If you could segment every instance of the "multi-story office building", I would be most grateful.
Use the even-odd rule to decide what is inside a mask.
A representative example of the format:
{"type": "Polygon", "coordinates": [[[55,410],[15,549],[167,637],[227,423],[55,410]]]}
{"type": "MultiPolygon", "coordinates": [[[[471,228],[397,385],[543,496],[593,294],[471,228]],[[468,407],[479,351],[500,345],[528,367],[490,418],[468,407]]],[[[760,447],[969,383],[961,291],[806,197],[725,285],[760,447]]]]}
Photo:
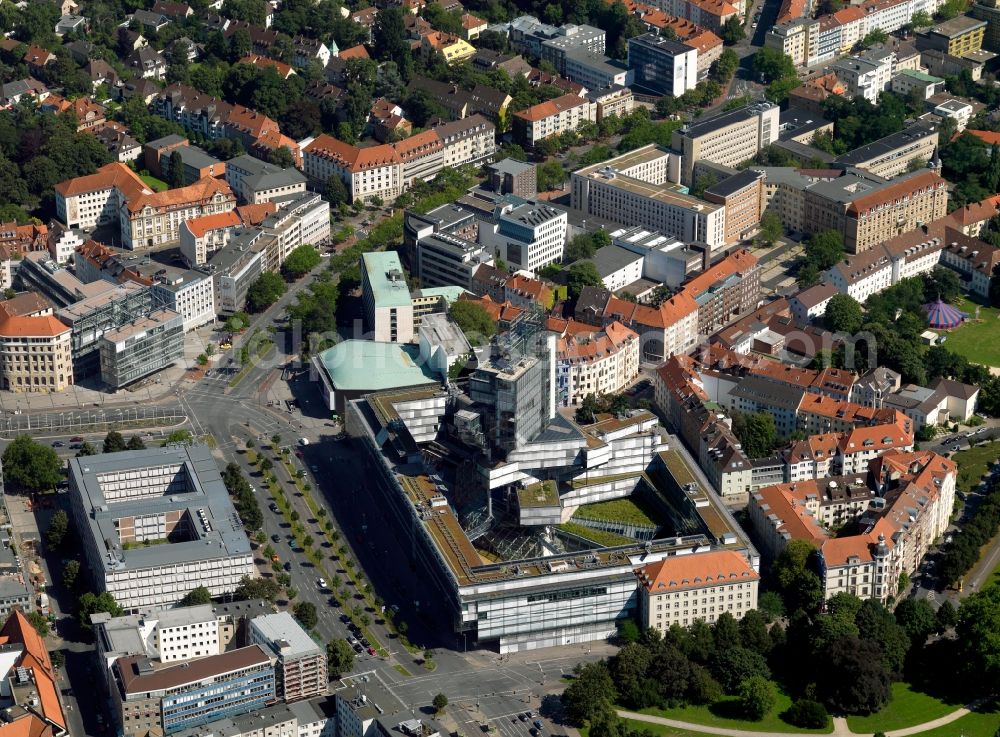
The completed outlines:
{"type": "Polygon", "coordinates": [[[116,330],[148,316],[153,310],[152,289],[130,281],[106,289],[102,289],[93,296],[83,298],[56,312],[58,319],[71,328],[71,342],[74,374],[77,378],[100,373],[100,339],[104,333],[116,330]]]}
{"type": "Polygon", "coordinates": [[[316,643],[288,611],[252,618],[247,629],[249,642],[258,645],[275,660],[276,694],[278,699],[289,702],[312,698],[327,693],[327,658],[325,650],[316,643]]]}
{"type": "Polygon", "coordinates": [[[249,287],[265,270],[266,242],[263,231],[258,229],[251,229],[236,232],[226,247],[216,252],[206,265],[213,278],[216,314],[230,315],[243,309],[249,287]]]}
{"type": "Polygon", "coordinates": [[[436,232],[421,237],[416,241],[417,274],[422,287],[439,287],[455,285],[471,291],[473,274],[482,264],[493,265],[494,255],[488,247],[445,232],[436,232]]]}
{"type": "Polygon", "coordinates": [[[71,328],[51,314],[51,309],[45,310],[46,314],[19,314],[5,308],[5,303],[0,303],[0,385],[4,390],[16,392],[48,393],[61,391],[74,384],[74,377],[71,342],[71,328]]]}
{"type": "Polygon", "coordinates": [[[205,177],[214,177],[221,178],[225,175],[226,164],[212,156],[199,147],[190,145],[187,139],[175,134],[144,144],[144,156],[146,167],[153,175],[165,180],[171,180],[171,167],[176,157],[180,169],[179,180],[182,185],[190,185],[205,177]]]}
{"type": "Polygon", "coordinates": [[[763,199],[763,175],[753,170],[746,170],[733,175],[705,189],[703,194],[704,200],[725,206],[725,243],[736,243],[749,237],[759,228],[763,199]]]}
{"type": "Polygon", "coordinates": [[[431,180],[440,171],[444,164],[444,145],[436,131],[432,130],[427,130],[408,137],[392,145],[400,161],[402,181],[404,188],[412,187],[415,182],[431,180]]]}
{"type": "Polygon", "coordinates": [[[569,331],[558,340],[556,352],[556,383],[557,401],[563,406],[575,406],[588,396],[610,395],[619,393],[638,375],[640,348],[640,342],[638,334],[617,322],[612,322],[601,330],[593,332],[569,331]]]}
{"type": "Polygon", "coordinates": [[[601,29],[586,25],[566,24],[560,27],[548,25],[531,16],[521,16],[506,24],[511,47],[514,51],[549,60],[560,70],[563,56],[568,49],[581,49],[603,54],[605,50],[605,32],[601,29]]]}
{"type": "Polygon", "coordinates": [[[295,168],[282,168],[249,155],[243,154],[226,162],[225,179],[241,203],[257,204],[285,198],[290,195],[299,194],[306,192],[306,177],[295,168]]]}
{"type": "Polygon", "coordinates": [[[484,224],[480,226],[480,242],[489,248],[515,270],[525,269],[534,272],[560,260],[566,243],[568,218],[567,212],[539,201],[530,201],[521,205],[505,208],[494,227],[484,224]]]}
{"type": "Polygon", "coordinates": [[[102,381],[114,390],[118,389],[173,364],[183,356],[184,342],[184,319],[181,314],[169,309],[159,309],[149,315],[120,328],[106,332],[101,337],[99,345],[102,381]]]}
{"type": "Polygon", "coordinates": [[[125,737],[143,737],[150,734],[169,735],[209,721],[242,714],[266,707],[275,701],[275,670],[269,657],[259,645],[254,645],[181,664],[158,668],[147,658],[141,655],[119,658],[113,665],[116,688],[112,696],[119,728],[125,737]]]}
{"type": "Polygon", "coordinates": [[[960,57],[968,53],[978,51],[982,48],[987,26],[987,21],[964,15],[959,15],[915,34],[915,41],[918,49],[922,50],[933,49],[955,56],[960,57]]]}
{"type": "MultiPolygon", "coordinates": [[[[353,737],[347,733],[337,731],[337,718],[336,703],[333,698],[322,697],[307,701],[301,701],[288,704],[280,703],[242,715],[229,717],[205,723],[175,733],[175,737],[215,737],[263,737],[260,725],[266,725],[266,737],[353,737]]],[[[386,721],[384,725],[394,727],[400,723],[397,718],[394,724],[386,721]]],[[[410,735],[423,737],[419,732],[413,731],[410,735]]]]}
{"type": "Polygon", "coordinates": [[[152,247],[179,242],[179,229],[182,222],[192,218],[230,211],[236,207],[236,199],[227,183],[213,177],[206,177],[193,184],[180,188],[125,198],[119,209],[122,246],[127,248],[152,247]]]}
{"type": "Polygon", "coordinates": [[[160,276],[152,285],[153,297],[157,305],[178,313],[182,316],[184,333],[214,321],[216,316],[215,307],[214,284],[210,274],[199,270],[188,270],[160,276]]]}
{"type": "Polygon", "coordinates": [[[968,15],[979,20],[985,21],[987,25],[984,31],[983,46],[987,49],[994,52],[1000,51],[1000,2],[996,0],[978,0],[968,9],[968,15]]]}
{"type": "Polygon", "coordinates": [[[277,271],[291,252],[296,248],[303,245],[317,246],[328,241],[330,237],[330,203],[315,192],[306,192],[296,195],[292,195],[278,211],[267,216],[260,226],[267,243],[265,270],[277,271]]]}
{"type": "Polygon", "coordinates": [[[137,198],[140,194],[152,195],[153,191],[127,166],[116,161],[99,169],[93,174],[60,182],[54,187],[57,218],[69,228],[93,229],[98,226],[118,222],[121,204],[128,199],[137,198]]]}
{"type": "Polygon", "coordinates": [[[725,206],[707,202],[683,193],[676,186],[669,184],[670,169],[677,157],[654,143],[572,173],[572,205],[574,209],[628,226],[642,226],[660,231],[686,241],[700,241],[716,248],[725,245],[725,206]]]}
{"type": "Polygon", "coordinates": [[[698,50],[676,39],[668,39],[655,33],[648,33],[628,39],[628,67],[633,76],[633,82],[636,86],[647,89],[657,94],[679,97],[698,84],[698,50]]]}
{"type": "Polygon", "coordinates": [[[566,52],[564,62],[564,73],[567,78],[582,85],[589,90],[600,90],[617,85],[622,86],[629,86],[631,79],[628,68],[613,62],[605,55],[581,49],[574,49],[566,52]]]}
{"type": "Polygon", "coordinates": [[[671,147],[683,154],[683,171],[681,179],[685,184],[693,185],[693,171],[696,161],[707,161],[733,167],[752,158],[763,148],[778,140],[780,130],[779,123],[780,110],[778,106],[767,103],[759,103],[685,126],[673,133],[671,147]]]}
{"type": "Polygon", "coordinates": [[[712,624],[722,613],[729,613],[737,620],[750,611],[756,609],[760,575],[751,565],[745,555],[730,551],[716,551],[694,556],[675,556],[646,565],[636,570],[640,598],[639,611],[643,629],[654,629],[664,634],[674,625],[686,627],[699,620],[712,624]]]}
{"type": "Polygon", "coordinates": [[[860,253],[899,235],[915,230],[922,225],[939,219],[947,213],[948,183],[936,173],[928,169],[901,175],[890,182],[875,181],[853,174],[846,174],[833,180],[816,182],[804,191],[804,220],[807,231],[812,232],[833,229],[843,234],[846,249],[852,253],[860,253]]]}
{"type": "Polygon", "coordinates": [[[413,303],[398,254],[393,251],[363,253],[361,260],[361,282],[365,319],[365,329],[371,333],[371,338],[376,341],[409,343],[414,339],[414,324],[413,303]]]}
{"type": "Polygon", "coordinates": [[[125,610],[175,604],[194,588],[204,585],[215,598],[233,592],[242,577],[255,575],[251,548],[209,448],[201,445],[130,451],[69,460],[70,501],[81,546],[96,586],[111,593],[125,610]]]}
{"type": "Polygon", "coordinates": [[[537,193],[537,173],[536,168],[533,164],[519,161],[511,158],[507,158],[487,166],[487,180],[490,190],[502,194],[510,194],[528,199],[535,197],[537,193]]]}
{"type": "Polygon", "coordinates": [[[576,129],[585,122],[596,122],[596,105],[589,99],[570,93],[535,105],[514,114],[514,127],[517,134],[527,145],[533,146],[543,139],[576,129]]]}
{"type": "Polygon", "coordinates": [[[211,603],[170,609],[148,609],[135,614],[113,617],[107,613],[95,613],[92,617],[98,658],[108,670],[119,656],[143,655],[163,663],[181,662],[218,654],[223,651],[225,644],[220,638],[220,625],[211,603]]]}
{"type": "Polygon", "coordinates": [[[764,39],[765,47],[778,51],[790,57],[796,66],[811,66],[817,62],[820,51],[820,34],[821,20],[803,17],[789,20],[779,23],[769,30],[764,39]]]}
{"type": "Polygon", "coordinates": [[[881,177],[890,179],[907,171],[914,160],[926,162],[932,159],[939,140],[938,126],[931,122],[918,120],[903,130],[853,150],[837,158],[834,163],[848,167],[863,169],[881,177]]]}
{"type": "Polygon", "coordinates": [[[850,97],[861,97],[873,104],[877,104],[879,95],[889,89],[892,77],[892,64],[890,59],[871,59],[854,56],[841,59],[831,64],[830,69],[846,89],[850,97]]]}

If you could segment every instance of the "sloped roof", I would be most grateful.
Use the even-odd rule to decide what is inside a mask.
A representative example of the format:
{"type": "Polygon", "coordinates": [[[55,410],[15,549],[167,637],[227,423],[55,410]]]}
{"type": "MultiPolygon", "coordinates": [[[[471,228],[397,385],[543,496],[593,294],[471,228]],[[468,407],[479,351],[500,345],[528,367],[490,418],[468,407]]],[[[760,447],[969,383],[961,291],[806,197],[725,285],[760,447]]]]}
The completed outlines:
{"type": "Polygon", "coordinates": [[[581,105],[589,104],[588,100],[575,94],[567,94],[530,107],[524,110],[516,112],[515,116],[530,122],[535,122],[581,105]]]}

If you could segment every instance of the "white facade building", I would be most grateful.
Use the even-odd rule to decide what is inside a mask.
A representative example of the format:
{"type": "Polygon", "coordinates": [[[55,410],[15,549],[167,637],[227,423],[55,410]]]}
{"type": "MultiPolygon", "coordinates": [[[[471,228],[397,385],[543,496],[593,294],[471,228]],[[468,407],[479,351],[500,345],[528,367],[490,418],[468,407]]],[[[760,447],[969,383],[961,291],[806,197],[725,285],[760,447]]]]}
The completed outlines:
{"type": "Polygon", "coordinates": [[[489,247],[514,270],[526,270],[534,272],[561,259],[565,245],[568,223],[568,216],[565,210],[557,209],[545,203],[532,201],[506,210],[501,214],[497,225],[491,228],[484,224],[480,226],[480,242],[489,247]]]}

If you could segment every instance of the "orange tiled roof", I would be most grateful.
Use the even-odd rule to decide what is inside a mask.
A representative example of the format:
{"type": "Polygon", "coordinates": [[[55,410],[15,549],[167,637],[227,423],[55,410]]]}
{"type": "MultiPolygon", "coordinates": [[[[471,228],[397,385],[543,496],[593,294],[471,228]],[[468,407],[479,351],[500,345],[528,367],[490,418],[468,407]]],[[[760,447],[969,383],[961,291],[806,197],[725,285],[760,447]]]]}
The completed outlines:
{"type": "Polygon", "coordinates": [[[426,130],[399,141],[392,145],[399,157],[400,161],[405,162],[416,158],[430,152],[443,149],[444,145],[436,131],[432,130],[426,130]]]}
{"type": "Polygon", "coordinates": [[[273,214],[277,211],[277,205],[273,202],[250,204],[238,206],[236,211],[244,225],[255,226],[260,224],[269,216],[273,214]]]}
{"type": "Polygon", "coordinates": [[[239,63],[253,66],[261,68],[274,68],[280,76],[287,79],[294,71],[291,66],[281,61],[257,54],[251,54],[240,58],[239,63]]]}
{"type": "Polygon", "coordinates": [[[345,60],[353,58],[369,59],[370,56],[366,48],[363,44],[359,44],[352,47],[342,50],[338,54],[338,58],[345,60]]]}
{"type": "Polygon", "coordinates": [[[591,333],[583,333],[569,334],[559,339],[557,345],[557,354],[559,359],[573,363],[597,361],[615,354],[631,341],[638,340],[638,334],[623,325],[619,322],[615,321],[606,326],[603,330],[591,328],[591,333]]]}
{"type": "Polygon", "coordinates": [[[356,172],[378,167],[391,165],[399,163],[399,156],[393,146],[386,144],[364,148],[360,148],[344,142],[326,134],[322,134],[305,147],[304,152],[331,160],[352,172],[356,172]]]}
{"type": "Polygon", "coordinates": [[[189,231],[196,237],[203,237],[210,231],[230,227],[235,227],[241,225],[241,219],[239,215],[236,211],[230,211],[228,212],[213,214],[191,219],[186,221],[186,225],[189,231]]]}
{"type": "Polygon", "coordinates": [[[571,93],[538,104],[521,111],[515,113],[515,116],[530,122],[538,121],[565,111],[589,103],[586,99],[571,93]]]}
{"type": "Polygon", "coordinates": [[[7,337],[54,337],[70,331],[72,329],[52,315],[42,316],[9,317],[0,323],[0,335],[7,337]]]}
{"type": "Polygon", "coordinates": [[[758,261],[756,257],[746,249],[740,249],[687,282],[683,287],[683,291],[688,292],[691,296],[696,297],[706,291],[714,284],[735,274],[747,271],[756,266],[758,261]]]}
{"type": "Polygon", "coordinates": [[[850,6],[842,9],[832,14],[832,16],[838,23],[842,25],[853,22],[862,20],[865,16],[865,12],[861,7],[855,6],[850,6]]]}
{"type": "Polygon", "coordinates": [[[31,669],[34,675],[42,713],[50,721],[65,730],[66,724],[55,685],[55,674],[44,641],[20,610],[14,609],[0,632],[0,644],[17,643],[24,645],[25,652],[18,664],[31,669]]]}
{"type": "Polygon", "coordinates": [[[672,556],[650,564],[634,571],[648,593],[653,594],[697,588],[708,586],[750,582],[759,580],[760,576],[741,554],[732,551],[719,550],[700,554],[672,556]]]}
{"type": "Polygon", "coordinates": [[[965,132],[972,135],[984,143],[990,146],[1000,144],[1000,133],[991,131],[967,129],[965,132]]]}
{"type": "Polygon", "coordinates": [[[54,190],[65,198],[116,187],[124,193],[127,198],[134,197],[147,193],[152,195],[152,190],[127,166],[119,162],[113,162],[100,168],[93,174],[75,178],[56,184],[54,190]]]}
{"type": "Polygon", "coordinates": [[[688,293],[681,291],[665,301],[658,307],[652,307],[623,300],[613,295],[609,299],[604,312],[605,316],[619,315],[624,323],[660,328],[666,328],[674,325],[693,313],[697,313],[698,307],[697,303],[688,293]]]}
{"type": "Polygon", "coordinates": [[[469,13],[465,13],[461,15],[461,20],[464,30],[472,30],[486,25],[486,21],[469,13]]]}
{"type": "Polygon", "coordinates": [[[211,176],[206,176],[188,186],[163,191],[158,193],[144,194],[127,200],[126,205],[130,212],[137,212],[147,206],[154,208],[169,208],[196,202],[205,202],[213,198],[216,194],[221,193],[229,200],[236,200],[227,182],[211,176]]]}

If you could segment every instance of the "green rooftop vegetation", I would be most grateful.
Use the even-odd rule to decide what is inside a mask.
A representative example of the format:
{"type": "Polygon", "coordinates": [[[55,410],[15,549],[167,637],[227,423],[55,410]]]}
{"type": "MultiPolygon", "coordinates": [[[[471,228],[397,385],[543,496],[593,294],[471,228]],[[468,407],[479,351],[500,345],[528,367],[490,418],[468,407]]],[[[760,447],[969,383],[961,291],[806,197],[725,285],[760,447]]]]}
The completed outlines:
{"type": "Polygon", "coordinates": [[[555,506],[559,504],[559,496],[557,487],[554,481],[549,480],[533,484],[523,489],[518,489],[518,500],[520,508],[525,508],[555,506]]]}
{"type": "Polygon", "coordinates": [[[584,505],[578,508],[574,515],[576,517],[644,526],[657,526],[657,522],[646,505],[639,502],[635,497],[625,498],[584,505]]]}
{"type": "Polygon", "coordinates": [[[637,540],[618,534],[589,528],[575,523],[569,522],[557,526],[558,530],[586,539],[598,545],[605,547],[611,547],[631,544],[635,544],[637,540]]]}

